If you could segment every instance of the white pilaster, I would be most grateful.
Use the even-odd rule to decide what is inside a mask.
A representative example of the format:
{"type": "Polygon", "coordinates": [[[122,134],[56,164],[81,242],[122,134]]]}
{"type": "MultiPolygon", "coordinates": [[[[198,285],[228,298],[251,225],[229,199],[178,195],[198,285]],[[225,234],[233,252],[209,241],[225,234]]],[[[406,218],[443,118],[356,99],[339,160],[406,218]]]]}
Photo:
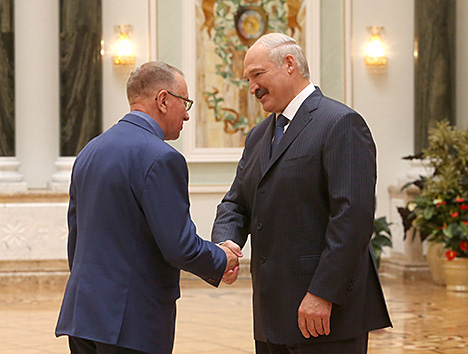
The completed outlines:
{"type": "Polygon", "coordinates": [[[54,170],[53,164],[59,154],[59,0],[16,0],[14,4],[15,38],[15,98],[16,132],[16,154],[21,163],[19,172],[23,174],[29,188],[45,188],[54,170]]]}
{"type": "Polygon", "coordinates": [[[22,192],[27,190],[27,183],[23,180],[23,175],[18,172],[20,165],[19,160],[15,157],[0,157],[0,192],[12,193],[17,192],[22,192]]]}
{"type": "Polygon", "coordinates": [[[54,165],[57,171],[52,175],[51,180],[49,184],[50,189],[54,191],[63,192],[68,192],[71,179],[71,174],[72,168],[76,157],[59,157],[56,161],[54,165]]]}

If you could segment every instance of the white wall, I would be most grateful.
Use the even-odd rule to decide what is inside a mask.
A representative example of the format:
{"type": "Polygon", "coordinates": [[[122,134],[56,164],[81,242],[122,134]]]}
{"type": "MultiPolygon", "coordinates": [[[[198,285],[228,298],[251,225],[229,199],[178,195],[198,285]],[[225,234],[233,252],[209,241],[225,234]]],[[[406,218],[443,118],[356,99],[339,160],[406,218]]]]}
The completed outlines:
{"type": "Polygon", "coordinates": [[[114,124],[130,110],[126,96],[126,82],[131,71],[136,67],[151,59],[151,52],[156,46],[156,39],[154,35],[150,37],[150,27],[155,20],[155,14],[154,7],[149,7],[154,1],[142,0],[103,0],[102,4],[103,22],[103,47],[104,51],[103,60],[103,130],[105,131],[114,124]],[[118,35],[114,30],[114,25],[133,25],[133,31],[130,36],[135,53],[135,66],[114,66],[112,60],[118,35]]]}
{"type": "Polygon", "coordinates": [[[373,134],[377,147],[378,157],[377,216],[389,215],[389,207],[388,186],[397,184],[397,179],[401,176],[405,175],[409,168],[409,164],[400,158],[413,153],[413,106],[414,86],[413,81],[414,73],[413,50],[414,24],[414,1],[402,0],[385,1],[365,0],[353,0],[352,35],[353,51],[353,82],[354,108],[361,113],[366,120],[373,134]],[[370,36],[367,30],[367,26],[382,26],[386,28],[382,38],[387,50],[388,63],[386,73],[372,73],[364,66],[364,56],[365,48],[370,36]]]}
{"type": "Polygon", "coordinates": [[[320,26],[321,34],[320,50],[321,62],[320,60],[321,69],[320,88],[324,95],[335,99],[344,103],[345,97],[344,90],[345,92],[344,49],[344,23],[343,19],[344,13],[344,0],[321,0],[320,26]]]}

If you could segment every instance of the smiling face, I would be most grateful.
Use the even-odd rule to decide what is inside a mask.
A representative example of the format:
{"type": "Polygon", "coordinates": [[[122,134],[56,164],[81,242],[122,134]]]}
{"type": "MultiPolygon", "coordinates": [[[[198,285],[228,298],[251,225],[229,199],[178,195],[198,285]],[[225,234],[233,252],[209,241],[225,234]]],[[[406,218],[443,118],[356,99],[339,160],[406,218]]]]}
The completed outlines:
{"type": "Polygon", "coordinates": [[[269,58],[269,52],[261,43],[255,43],[247,52],[244,61],[244,76],[249,82],[249,90],[261,103],[265,111],[275,113],[281,113],[296,95],[298,93],[294,83],[294,78],[295,62],[291,55],[287,55],[281,67],[277,67],[269,58]]]}

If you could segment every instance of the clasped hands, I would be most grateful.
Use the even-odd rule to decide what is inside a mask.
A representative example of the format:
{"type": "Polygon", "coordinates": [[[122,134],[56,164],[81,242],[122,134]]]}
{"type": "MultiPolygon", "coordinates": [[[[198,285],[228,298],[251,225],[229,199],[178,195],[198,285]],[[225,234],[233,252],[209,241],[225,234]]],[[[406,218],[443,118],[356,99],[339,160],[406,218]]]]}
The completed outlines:
{"type": "Polygon", "coordinates": [[[230,240],[229,240],[222,243],[219,247],[226,253],[227,261],[225,272],[223,276],[222,281],[226,283],[226,284],[230,284],[234,283],[237,279],[240,270],[239,263],[239,258],[243,257],[243,254],[239,245],[230,240]]]}

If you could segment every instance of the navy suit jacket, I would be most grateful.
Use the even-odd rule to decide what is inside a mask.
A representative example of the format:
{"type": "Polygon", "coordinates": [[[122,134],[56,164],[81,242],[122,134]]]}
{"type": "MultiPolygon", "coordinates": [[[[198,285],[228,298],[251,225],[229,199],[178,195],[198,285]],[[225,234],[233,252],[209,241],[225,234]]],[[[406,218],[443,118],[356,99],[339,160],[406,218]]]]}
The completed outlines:
{"type": "Polygon", "coordinates": [[[198,237],[189,213],[188,180],[187,166],[184,157],[164,141],[164,133],[155,121],[146,120],[134,113],[130,113],[107,131],[90,142],[78,155],[73,168],[68,216],[69,231],[68,250],[70,273],[56,330],[56,335],[69,335],[155,354],[172,352],[175,325],[176,301],[180,295],[179,282],[181,268],[202,278],[212,285],[218,286],[226,265],[226,256],[219,247],[198,237]]]}
{"type": "Polygon", "coordinates": [[[212,233],[213,241],[218,242],[231,239],[243,247],[250,233],[252,246],[251,263],[255,339],[269,342],[279,344],[292,344],[343,340],[356,337],[366,331],[391,325],[369,242],[373,231],[376,172],[376,151],[370,131],[361,116],[347,106],[323,96],[317,87],[300,107],[270,159],[270,146],[276,119],[273,114],[251,130],[247,137],[242,158],[239,162],[235,179],[230,189],[219,206],[212,233]],[[298,328],[298,308],[307,291],[333,303],[330,335],[306,340],[298,328]]]}

